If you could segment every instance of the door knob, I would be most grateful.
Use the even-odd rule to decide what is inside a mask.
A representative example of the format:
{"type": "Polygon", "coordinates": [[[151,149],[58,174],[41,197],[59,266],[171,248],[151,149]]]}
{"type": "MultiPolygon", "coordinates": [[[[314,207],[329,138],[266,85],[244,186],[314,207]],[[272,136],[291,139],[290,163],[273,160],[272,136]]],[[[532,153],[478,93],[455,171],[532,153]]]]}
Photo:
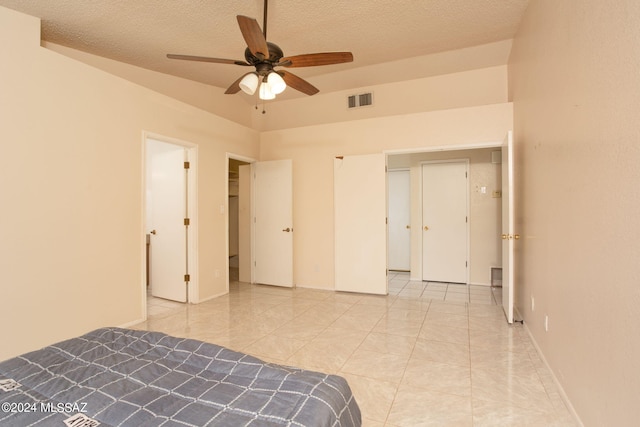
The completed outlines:
{"type": "Polygon", "coordinates": [[[150,233],[151,234],[155,235],[156,234],[156,230],[154,229],[155,230],[151,230],[150,233]]]}
{"type": "Polygon", "coordinates": [[[516,234],[512,237],[516,240],[519,240],[520,239],[520,235],[519,234],[516,234]]]}
{"type": "Polygon", "coordinates": [[[428,231],[429,229],[429,227],[428,226],[424,226],[424,231],[428,231]]]}
{"type": "Polygon", "coordinates": [[[410,225],[406,225],[406,229],[410,229],[410,225]]]}
{"type": "Polygon", "coordinates": [[[284,232],[288,232],[292,231],[288,226],[287,228],[282,230],[284,232]]]}

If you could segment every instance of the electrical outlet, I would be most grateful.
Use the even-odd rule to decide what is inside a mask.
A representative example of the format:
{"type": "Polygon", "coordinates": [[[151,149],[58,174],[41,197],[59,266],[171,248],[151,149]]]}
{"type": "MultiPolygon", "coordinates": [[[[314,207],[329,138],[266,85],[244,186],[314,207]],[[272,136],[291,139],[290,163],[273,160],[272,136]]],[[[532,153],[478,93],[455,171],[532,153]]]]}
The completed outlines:
{"type": "Polygon", "coordinates": [[[546,332],[550,331],[549,330],[549,316],[547,315],[545,315],[544,327],[546,332]]]}
{"type": "Polygon", "coordinates": [[[533,312],[535,309],[535,301],[533,296],[531,296],[531,311],[533,312]]]}

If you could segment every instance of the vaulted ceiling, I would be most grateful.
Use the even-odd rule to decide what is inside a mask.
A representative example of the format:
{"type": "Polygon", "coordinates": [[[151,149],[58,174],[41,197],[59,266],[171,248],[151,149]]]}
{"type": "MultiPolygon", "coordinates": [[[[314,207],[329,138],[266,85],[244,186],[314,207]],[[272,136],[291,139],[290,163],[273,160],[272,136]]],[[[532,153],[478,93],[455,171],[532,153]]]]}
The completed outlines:
{"type": "MultiPolygon", "coordinates": [[[[279,45],[287,56],[324,51],[351,51],[355,57],[353,63],[307,68],[295,68],[294,73],[318,86],[321,92],[342,89],[347,85],[361,85],[372,66],[380,66],[383,71],[378,79],[386,81],[406,79],[420,73],[418,58],[436,53],[485,45],[494,47],[477,56],[493,55],[506,61],[509,45],[501,42],[513,37],[529,0],[271,0],[268,5],[267,40],[279,45]],[[326,76],[338,76],[332,80],[326,76]]],[[[225,89],[248,69],[234,65],[172,60],[165,55],[172,53],[244,60],[245,42],[239,30],[236,15],[253,16],[263,26],[263,0],[0,0],[1,5],[42,19],[42,40],[167,74],[181,77],[225,89]]],[[[289,96],[305,96],[288,89],[289,96]]],[[[474,64],[459,64],[462,69],[474,64]]],[[[380,82],[366,81],[372,85],[380,82]]]]}

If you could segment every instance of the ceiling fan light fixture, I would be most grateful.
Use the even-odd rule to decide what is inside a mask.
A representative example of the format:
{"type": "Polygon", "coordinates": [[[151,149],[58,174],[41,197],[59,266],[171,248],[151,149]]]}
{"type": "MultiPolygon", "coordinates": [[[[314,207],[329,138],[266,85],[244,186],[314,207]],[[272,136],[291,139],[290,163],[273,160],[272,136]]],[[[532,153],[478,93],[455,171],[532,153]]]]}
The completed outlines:
{"type": "Polygon", "coordinates": [[[270,100],[275,99],[275,95],[272,91],[270,86],[268,82],[264,82],[260,85],[259,94],[259,98],[262,100],[270,100]]]}
{"type": "Polygon", "coordinates": [[[249,95],[253,95],[258,87],[259,79],[257,73],[249,73],[243,77],[239,84],[240,89],[249,95]]]}
{"type": "Polygon", "coordinates": [[[239,27],[247,46],[244,52],[245,61],[238,60],[178,54],[167,54],[168,59],[174,59],[236,65],[241,66],[255,66],[255,72],[245,74],[237,79],[226,89],[225,94],[235,94],[241,91],[253,96],[260,85],[258,95],[262,100],[274,99],[276,95],[284,91],[288,86],[307,95],[314,95],[320,91],[305,80],[288,71],[274,71],[274,67],[308,67],[341,64],[353,61],[353,54],[349,52],[330,52],[310,53],[291,56],[285,56],[281,48],[275,44],[267,41],[267,6],[268,0],[264,0],[263,26],[262,30],[256,19],[241,15],[236,16],[239,27]]]}
{"type": "Polygon", "coordinates": [[[287,86],[284,80],[276,71],[270,73],[267,77],[267,82],[270,88],[271,92],[275,95],[282,93],[286,88],[287,86]]]}

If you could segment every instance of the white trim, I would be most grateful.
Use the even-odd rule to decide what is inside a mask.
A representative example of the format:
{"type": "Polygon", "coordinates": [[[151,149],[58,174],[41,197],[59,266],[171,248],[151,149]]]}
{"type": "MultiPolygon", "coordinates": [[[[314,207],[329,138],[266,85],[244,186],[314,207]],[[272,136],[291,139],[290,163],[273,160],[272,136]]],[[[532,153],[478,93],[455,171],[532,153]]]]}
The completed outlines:
{"type": "MultiPolygon", "coordinates": [[[[147,181],[146,176],[146,142],[147,136],[143,130],[141,137],[141,160],[142,164],[141,171],[141,202],[140,211],[141,215],[140,220],[141,229],[140,238],[140,246],[141,254],[140,259],[142,262],[140,280],[140,296],[141,312],[142,318],[136,322],[139,323],[147,320],[148,315],[147,308],[147,272],[146,263],[147,253],[146,222],[146,207],[147,203],[146,190],[147,181]]],[[[131,326],[131,324],[127,324],[121,327],[131,326]]]]}
{"type": "Polygon", "coordinates": [[[477,282],[469,282],[468,285],[473,286],[481,286],[490,288],[491,286],[490,284],[477,282]]]}
{"type": "MultiPolygon", "coordinates": [[[[145,314],[145,318],[140,318],[136,320],[125,323],[117,326],[119,328],[130,328],[130,327],[141,323],[145,321],[146,321],[146,316],[145,314]]],[[[145,312],[146,310],[146,297],[145,299],[145,312]]]]}
{"type": "MultiPolygon", "coordinates": [[[[535,349],[552,378],[554,383],[557,388],[560,395],[567,408],[568,411],[579,426],[584,426],[584,425],[566,393],[546,359],[543,353],[530,330],[526,322],[522,322],[525,330],[529,336],[535,349]]],[[[524,319],[515,305],[514,307],[519,319],[524,319]]]]}
{"type": "Polygon", "coordinates": [[[416,148],[398,149],[383,150],[383,153],[388,155],[409,154],[414,154],[432,152],[452,151],[480,149],[489,148],[502,147],[503,143],[502,141],[498,142],[489,142],[465,144],[457,145],[433,146],[416,148]]]}
{"type": "Polygon", "coordinates": [[[201,303],[203,303],[207,301],[212,300],[221,296],[228,294],[228,290],[225,292],[219,293],[202,299],[198,302],[201,303]]]}
{"type": "MultiPolygon", "coordinates": [[[[333,288],[324,288],[313,285],[305,285],[297,284],[298,283],[294,284],[294,288],[307,289],[311,290],[326,291],[334,293],[347,293],[347,292],[340,291],[336,290],[333,288]]],[[[371,295],[376,295],[374,294],[368,294],[371,295]]],[[[361,294],[364,295],[368,295],[366,294],[361,294]]]]}

